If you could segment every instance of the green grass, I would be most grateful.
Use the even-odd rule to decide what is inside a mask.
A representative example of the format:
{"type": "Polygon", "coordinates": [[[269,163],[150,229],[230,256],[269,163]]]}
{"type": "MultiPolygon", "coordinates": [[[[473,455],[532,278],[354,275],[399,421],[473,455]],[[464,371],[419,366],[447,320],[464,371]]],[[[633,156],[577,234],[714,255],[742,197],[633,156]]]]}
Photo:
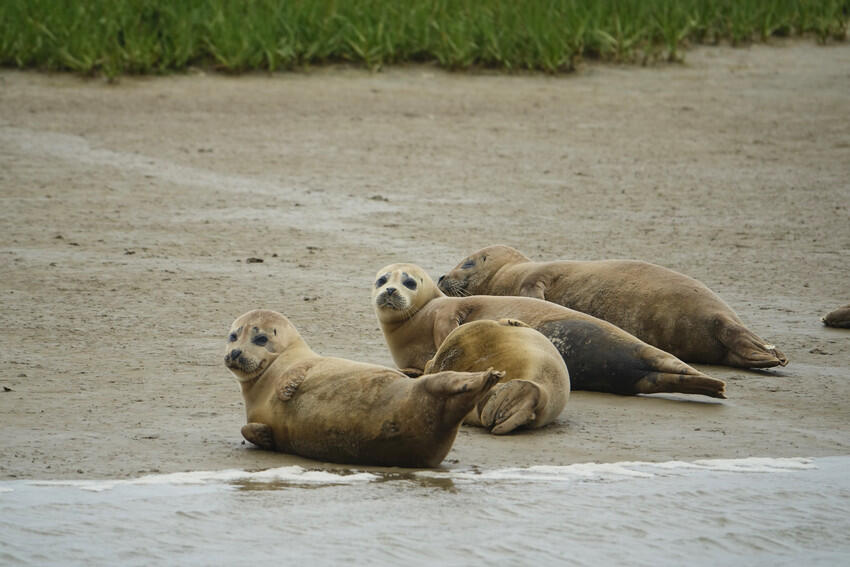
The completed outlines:
{"type": "Polygon", "coordinates": [[[230,72],[289,69],[335,62],[349,62],[373,68],[404,62],[434,62],[451,70],[481,67],[511,70],[537,70],[552,73],[572,70],[578,61],[589,58],[625,62],[645,62],[659,59],[678,60],[689,44],[727,41],[735,45],[767,40],[774,36],[811,36],[821,42],[846,39],[850,0],[292,0],[0,0],[0,65],[105,74],[110,77],[125,73],[160,73],[203,65],[230,72]]]}

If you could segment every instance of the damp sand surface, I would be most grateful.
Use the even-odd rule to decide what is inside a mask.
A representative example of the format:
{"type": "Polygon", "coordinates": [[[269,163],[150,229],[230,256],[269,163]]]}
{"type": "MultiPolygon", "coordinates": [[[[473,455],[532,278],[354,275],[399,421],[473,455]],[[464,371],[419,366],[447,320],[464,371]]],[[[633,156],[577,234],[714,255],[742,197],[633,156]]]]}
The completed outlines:
{"type": "Polygon", "coordinates": [[[0,325],[3,329],[0,374],[0,480],[130,479],[149,474],[222,469],[258,470],[286,466],[335,467],[253,449],[239,438],[245,414],[239,389],[222,362],[228,326],[240,313],[261,306],[286,313],[317,353],[391,365],[392,361],[368,300],[375,271],[389,262],[414,261],[437,277],[479,247],[508,243],[535,259],[636,258],[661,264],[698,278],[722,296],[751,328],[792,360],[786,368],[754,371],[699,365],[700,370],[728,382],[726,402],[691,396],[629,397],[575,391],[559,420],[543,430],[501,437],[463,427],[442,469],[564,466],[576,463],[764,457],[821,457],[850,454],[850,331],[823,328],[819,317],[850,300],[850,45],[819,47],[804,41],[749,48],[701,48],[688,52],[686,63],[649,68],[594,65],[568,76],[453,74],[421,66],[388,69],[380,74],[338,67],[299,73],[232,77],[198,73],[154,78],[123,78],[116,84],[72,76],[0,71],[0,325]]]}

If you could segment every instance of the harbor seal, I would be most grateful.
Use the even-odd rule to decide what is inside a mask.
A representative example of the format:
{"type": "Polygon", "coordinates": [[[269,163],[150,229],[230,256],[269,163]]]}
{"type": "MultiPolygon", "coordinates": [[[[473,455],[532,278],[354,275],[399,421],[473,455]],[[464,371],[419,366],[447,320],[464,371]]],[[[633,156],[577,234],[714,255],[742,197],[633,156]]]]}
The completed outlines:
{"type": "Polygon", "coordinates": [[[850,328],[850,304],[849,304],[832,311],[822,318],[823,325],[840,328],[850,328]]]}
{"type": "Polygon", "coordinates": [[[481,320],[468,323],[453,330],[442,343],[433,358],[426,363],[424,373],[452,370],[457,371],[478,371],[493,367],[506,373],[501,380],[464,420],[465,424],[485,427],[495,434],[506,434],[520,427],[539,428],[551,423],[562,412],[569,398],[570,386],[568,370],[555,346],[542,334],[517,320],[504,319],[497,321],[481,320]]]}
{"type": "Polygon", "coordinates": [[[670,353],[684,361],[747,368],[762,368],[787,365],[788,360],[783,353],[746,328],[736,313],[719,297],[701,282],[667,268],[642,261],[622,260],[534,262],[513,248],[499,245],[482,249],[468,257],[439,279],[439,288],[448,295],[514,295],[543,299],[608,321],[650,344],[670,353]]]}
{"type": "Polygon", "coordinates": [[[372,302],[386,341],[396,364],[406,371],[421,371],[451,331],[469,321],[510,318],[520,320],[543,334],[554,344],[568,367],[572,389],[594,390],[622,394],[646,394],[668,392],[699,394],[725,399],[725,383],[705,375],[671,355],[640,340],[608,322],[543,300],[524,297],[496,297],[488,296],[446,297],[424,270],[413,264],[393,264],[379,270],[372,288],[372,302]]]}
{"type": "Polygon", "coordinates": [[[413,380],[394,369],[337,358],[323,357],[313,352],[286,317],[274,311],[256,310],[241,315],[231,326],[224,361],[241,385],[248,423],[241,429],[245,439],[260,447],[326,461],[354,464],[417,467],[436,467],[450,450],[462,420],[503,376],[501,372],[489,370],[472,373],[446,371],[413,380]]]}

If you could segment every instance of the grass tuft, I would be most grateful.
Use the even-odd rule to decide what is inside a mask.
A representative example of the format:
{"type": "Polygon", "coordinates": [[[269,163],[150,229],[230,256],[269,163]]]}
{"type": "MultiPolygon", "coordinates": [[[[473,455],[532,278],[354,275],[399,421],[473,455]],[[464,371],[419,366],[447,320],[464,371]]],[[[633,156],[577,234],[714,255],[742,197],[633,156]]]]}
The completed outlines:
{"type": "Polygon", "coordinates": [[[228,72],[289,69],[345,61],[376,69],[389,64],[431,61],[450,69],[488,68],[543,71],[549,73],[571,71],[582,58],[644,63],[657,59],[678,61],[689,44],[727,41],[737,46],[778,36],[810,36],[822,43],[847,39],[850,0],[406,0],[3,0],[0,4],[0,65],[106,75],[162,73],[198,65],[228,72]]]}

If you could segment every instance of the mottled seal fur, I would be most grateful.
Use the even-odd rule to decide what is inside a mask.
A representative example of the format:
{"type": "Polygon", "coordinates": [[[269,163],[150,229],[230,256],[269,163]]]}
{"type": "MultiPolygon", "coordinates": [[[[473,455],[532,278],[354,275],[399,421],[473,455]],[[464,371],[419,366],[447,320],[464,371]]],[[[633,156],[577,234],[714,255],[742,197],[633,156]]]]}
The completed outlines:
{"type": "Polygon", "coordinates": [[[433,374],[415,380],[394,369],[337,358],[323,357],[313,352],[286,317],[273,311],[257,310],[242,315],[231,325],[224,361],[241,385],[247,418],[242,434],[249,441],[260,447],[332,462],[389,466],[436,467],[450,450],[462,420],[502,377],[502,373],[490,370],[472,373],[450,371],[433,374]]]}
{"type": "Polygon", "coordinates": [[[504,319],[497,321],[481,320],[468,323],[453,330],[442,343],[434,356],[425,366],[425,374],[446,370],[465,371],[479,371],[492,367],[505,373],[502,379],[465,419],[465,424],[487,427],[493,434],[506,434],[517,428],[539,428],[552,422],[563,410],[569,397],[570,383],[568,370],[560,354],[551,342],[539,332],[518,320],[504,319]]]}
{"type": "Polygon", "coordinates": [[[464,323],[477,320],[517,319],[539,331],[555,345],[568,368],[572,389],[583,389],[625,394],[673,392],[688,393],[724,398],[725,383],[705,375],[668,353],[649,345],[610,323],[547,301],[525,297],[494,297],[490,296],[446,297],[424,270],[413,264],[393,264],[380,270],[373,285],[372,302],[386,341],[396,364],[407,373],[421,372],[450,332],[464,323]]]}
{"type": "Polygon", "coordinates": [[[787,364],[788,360],[783,353],[745,327],[736,313],[718,296],[698,280],[658,265],[640,261],[622,260],[534,262],[516,250],[506,246],[491,246],[469,256],[439,280],[439,287],[446,294],[455,296],[480,295],[524,296],[547,300],[594,316],[614,324],[644,341],[689,362],[716,364],[747,368],[763,368],[787,364]]]}

